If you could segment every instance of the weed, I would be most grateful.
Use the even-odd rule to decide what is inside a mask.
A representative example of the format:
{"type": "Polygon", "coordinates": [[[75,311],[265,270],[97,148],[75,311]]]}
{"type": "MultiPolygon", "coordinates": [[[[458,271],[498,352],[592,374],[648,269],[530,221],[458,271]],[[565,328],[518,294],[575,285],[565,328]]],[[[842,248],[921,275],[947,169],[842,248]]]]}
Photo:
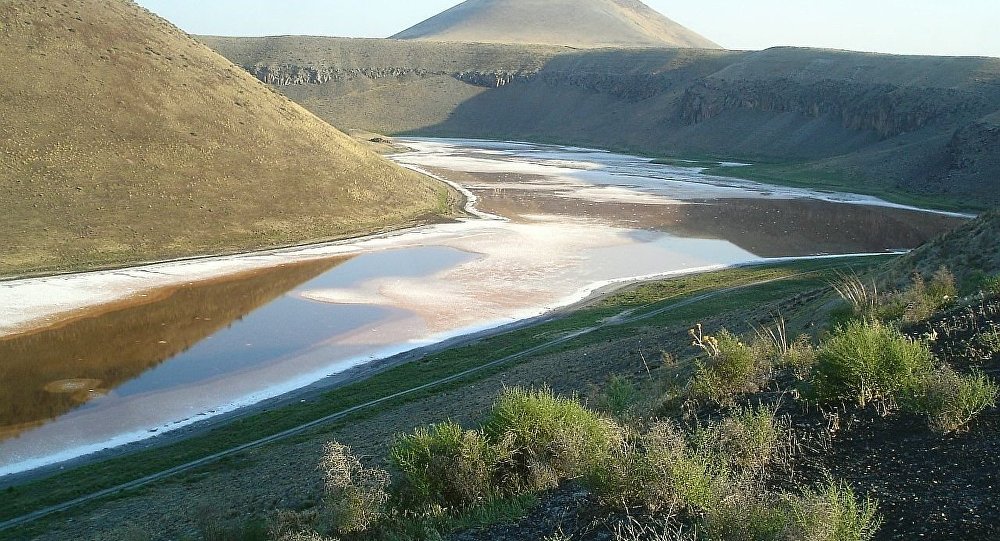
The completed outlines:
{"type": "Polygon", "coordinates": [[[879,322],[854,321],[838,328],[819,350],[817,363],[810,382],[817,398],[823,401],[840,400],[855,400],[862,406],[873,403],[887,409],[894,406],[900,392],[905,389],[912,389],[933,369],[934,361],[933,355],[925,344],[911,340],[895,328],[879,322]]]}
{"type": "Polygon", "coordinates": [[[781,540],[790,520],[784,508],[773,503],[773,497],[756,490],[745,489],[736,491],[707,512],[704,518],[704,529],[708,539],[715,541],[781,540]]]}
{"type": "Polygon", "coordinates": [[[324,454],[319,466],[325,477],[326,493],[325,502],[331,517],[333,529],[343,534],[366,531],[379,521],[384,514],[389,497],[387,489],[390,483],[390,477],[386,471],[376,468],[365,468],[357,457],[353,455],[350,448],[336,442],[330,442],[325,447],[324,454]]]}
{"type": "Polygon", "coordinates": [[[508,487],[498,486],[497,474],[500,463],[509,461],[509,450],[503,445],[494,445],[487,441],[481,431],[465,430],[453,421],[418,429],[412,434],[399,437],[390,449],[390,460],[403,475],[403,485],[401,489],[404,499],[418,506],[437,505],[448,507],[467,508],[499,495],[516,492],[518,486],[508,487]]]}
{"type": "Polygon", "coordinates": [[[707,353],[707,358],[698,361],[696,373],[689,384],[688,395],[695,400],[705,399],[724,405],[732,404],[736,396],[757,391],[764,385],[770,376],[771,366],[768,356],[759,349],[745,345],[738,337],[724,330],[717,336],[702,335],[700,326],[691,330],[691,335],[694,339],[693,345],[702,349],[707,353]]]}
{"type": "Polygon", "coordinates": [[[991,295],[1000,295],[1000,274],[984,279],[980,289],[985,293],[991,295]]]}
{"type": "Polygon", "coordinates": [[[845,484],[828,481],[825,485],[805,491],[802,495],[785,497],[790,521],[786,537],[791,540],[814,541],[870,541],[881,524],[881,518],[877,512],[877,502],[867,497],[863,500],[859,500],[851,488],[845,484]]]}
{"type": "Polygon", "coordinates": [[[927,415],[930,427],[936,432],[945,433],[953,432],[963,428],[978,414],[988,408],[995,406],[998,394],[998,386],[982,373],[976,373],[967,376],[960,374],[948,366],[943,366],[924,378],[913,397],[909,399],[908,409],[927,415]]]}
{"type": "Polygon", "coordinates": [[[994,356],[1000,353],[1000,330],[994,329],[988,332],[981,332],[976,337],[976,343],[984,349],[984,353],[988,356],[994,356]]]}
{"type": "Polygon", "coordinates": [[[774,410],[764,407],[750,408],[739,408],[731,415],[698,431],[696,438],[699,448],[725,462],[730,470],[745,477],[760,478],[768,467],[782,459],[782,454],[788,447],[784,445],[788,431],[787,423],[776,418],[774,410]]]}
{"type": "Polygon", "coordinates": [[[617,375],[611,377],[601,395],[599,402],[600,408],[615,417],[620,419],[629,416],[640,399],[640,393],[636,385],[626,378],[617,375]]]}
{"type": "Polygon", "coordinates": [[[725,477],[725,468],[706,454],[698,452],[689,446],[682,431],[673,422],[656,423],[644,436],[630,430],[604,462],[593,469],[587,479],[588,485],[605,504],[625,507],[642,506],[651,511],[710,508],[718,500],[725,477]]]}
{"type": "Polygon", "coordinates": [[[900,300],[904,307],[902,317],[905,322],[916,322],[925,320],[944,307],[954,302],[957,296],[957,289],[954,276],[950,271],[943,267],[932,275],[931,280],[928,284],[920,274],[914,274],[912,285],[905,292],[900,295],[900,300]]]}
{"type": "Polygon", "coordinates": [[[534,391],[515,388],[504,391],[496,401],[484,430],[491,442],[501,442],[511,450],[510,459],[502,466],[501,483],[506,486],[520,486],[527,490],[540,490],[553,487],[562,478],[576,477],[584,474],[594,465],[603,461],[620,438],[620,427],[587,409],[575,399],[557,397],[548,389],[534,391]]]}
{"type": "Polygon", "coordinates": [[[874,317],[879,306],[879,298],[877,286],[873,283],[867,283],[856,274],[839,274],[839,280],[831,285],[838,294],[851,308],[853,314],[857,317],[865,319],[874,317]]]}
{"type": "Polygon", "coordinates": [[[816,362],[816,352],[809,335],[800,335],[794,340],[789,340],[786,325],[784,319],[778,318],[773,327],[762,327],[757,329],[755,342],[752,347],[760,355],[771,357],[772,365],[776,368],[786,368],[791,369],[794,375],[801,380],[806,378],[811,372],[816,362]]]}
{"type": "Polygon", "coordinates": [[[267,541],[268,537],[267,528],[262,521],[254,519],[241,521],[225,519],[204,509],[197,520],[197,527],[201,538],[205,541],[267,541]]]}
{"type": "Polygon", "coordinates": [[[696,530],[674,522],[668,518],[649,523],[639,521],[629,516],[630,520],[616,525],[613,531],[613,541],[696,541],[700,538],[696,530]]]}
{"type": "Polygon", "coordinates": [[[288,533],[273,538],[277,541],[338,541],[334,538],[325,537],[313,531],[305,531],[303,532],[298,532],[288,533]]]}

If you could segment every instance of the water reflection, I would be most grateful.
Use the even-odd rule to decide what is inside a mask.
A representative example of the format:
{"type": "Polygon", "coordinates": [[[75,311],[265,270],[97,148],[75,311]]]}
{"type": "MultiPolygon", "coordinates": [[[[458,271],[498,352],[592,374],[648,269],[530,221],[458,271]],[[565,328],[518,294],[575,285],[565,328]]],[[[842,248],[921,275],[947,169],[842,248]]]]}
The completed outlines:
{"type": "MultiPolygon", "coordinates": [[[[507,218],[448,224],[334,246],[314,246],[246,259],[288,264],[230,278],[149,292],[148,296],[81,314],[58,326],[0,340],[0,476],[138,439],[306,386],[369,361],[460,334],[532,316],[580,298],[606,284],[683,270],[741,263],[759,257],[868,252],[914,247],[964,221],[960,218],[897,208],[831,202],[840,196],[859,202],[864,196],[831,195],[703,177],[696,169],[656,166],[640,158],[585,150],[478,142],[416,141],[417,152],[396,158],[461,184],[479,197],[479,209],[507,218]],[[315,261],[316,257],[346,253],[355,257],[315,261]]],[[[80,290],[102,282],[100,275],[73,283],[53,278],[55,291],[80,290]]],[[[181,264],[167,269],[171,276],[191,276],[192,269],[181,264]]],[[[147,278],[164,269],[146,269],[133,274],[147,278]]],[[[235,256],[223,268],[245,268],[235,256]]]]}
{"type": "MultiPolygon", "coordinates": [[[[123,385],[167,360],[177,356],[296,286],[321,274],[344,260],[327,260],[259,271],[230,278],[157,291],[145,297],[91,311],[57,326],[0,340],[0,381],[4,385],[0,397],[0,439],[10,438],[112,392],[121,393],[143,387],[123,385]]],[[[201,368],[209,371],[218,356],[210,355],[201,368]]]]}

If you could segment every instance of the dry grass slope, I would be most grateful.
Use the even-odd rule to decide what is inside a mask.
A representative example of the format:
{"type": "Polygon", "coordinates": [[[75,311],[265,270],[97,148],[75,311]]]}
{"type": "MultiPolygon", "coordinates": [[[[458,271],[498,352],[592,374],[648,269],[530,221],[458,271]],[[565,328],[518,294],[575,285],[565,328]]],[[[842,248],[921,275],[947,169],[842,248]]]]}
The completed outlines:
{"type": "Polygon", "coordinates": [[[387,162],[159,18],[126,0],[13,0],[0,3],[0,71],[6,74],[0,86],[0,265],[0,276],[117,265],[156,259],[245,250],[363,234],[420,220],[443,211],[447,196],[443,186],[387,162]]]}

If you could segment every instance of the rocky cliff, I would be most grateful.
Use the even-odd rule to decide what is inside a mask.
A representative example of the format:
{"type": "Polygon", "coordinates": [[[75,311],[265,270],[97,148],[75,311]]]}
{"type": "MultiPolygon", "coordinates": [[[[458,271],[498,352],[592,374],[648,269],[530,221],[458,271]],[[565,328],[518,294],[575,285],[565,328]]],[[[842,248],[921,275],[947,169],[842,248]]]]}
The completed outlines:
{"type": "Polygon", "coordinates": [[[214,38],[208,43],[256,75],[311,109],[338,126],[417,134],[552,140],[663,155],[708,155],[776,164],[797,170],[797,177],[834,178],[841,184],[875,192],[893,191],[950,198],[952,203],[1000,204],[997,120],[1000,116],[1000,59],[891,56],[820,50],[783,48],[754,52],[655,49],[578,51],[564,48],[525,50],[512,46],[469,44],[421,44],[388,40],[334,40],[297,45],[292,38],[272,38],[253,46],[241,40],[242,53],[226,38],[214,38]]]}

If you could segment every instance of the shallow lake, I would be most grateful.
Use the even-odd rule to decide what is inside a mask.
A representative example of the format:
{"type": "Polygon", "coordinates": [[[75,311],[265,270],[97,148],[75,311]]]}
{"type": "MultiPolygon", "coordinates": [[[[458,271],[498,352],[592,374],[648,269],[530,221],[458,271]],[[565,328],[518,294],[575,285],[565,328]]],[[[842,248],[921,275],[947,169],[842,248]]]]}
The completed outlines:
{"type": "Polygon", "coordinates": [[[398,162],[455,183],[470,194],[481,217],[371,239],[211,261],[221,269],[205,280],[202,262],[184,262],[131,270],[1,284],[0,295],[0,475],[21,471],[158,434],[297,389],[355,366],[455,336],[534,316],[583,298],[596,289],[612,283],[777,257],[883,252],[912,248],[961,223],[965,218],[891,205],[871,197],[784,188],[704,175],[699,168],[657,165],[644,158],[584,149],[513,143],[421,139],[404,142],[416,150],[394,157],[398,162]],[[59,305],[30,304],[33,287],[79,300],[71,313],[25,328],[26,314],[56,311],[59,305]],[[125,281],[132,285],[109,297],[100,288],[125,281]]]}

